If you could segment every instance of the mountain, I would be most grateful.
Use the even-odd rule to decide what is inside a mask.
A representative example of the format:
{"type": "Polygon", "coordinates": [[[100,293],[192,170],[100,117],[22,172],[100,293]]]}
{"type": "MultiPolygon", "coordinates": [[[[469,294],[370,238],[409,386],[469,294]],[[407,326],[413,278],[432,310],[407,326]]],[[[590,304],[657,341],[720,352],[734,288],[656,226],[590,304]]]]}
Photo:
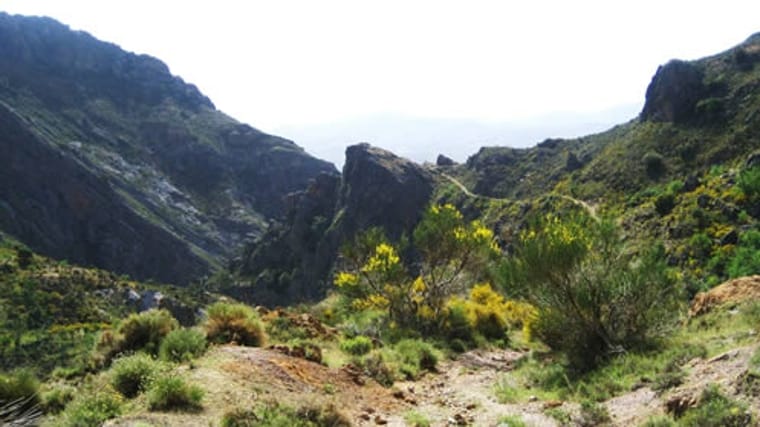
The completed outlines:
{"type": "Polygon", "coordinates": [[[289,220],[262,240],[247,247],[244,256],[231,270],[247,287],[237,295],[259,303],[285,303],[322,297],[329,287],[338,247],[367,226],[384,226],[395,238],[414,229],[414,220],[428,203],[453,203],[469,218],[482,220],[496,231],[505,250],[509,251],[511,243],[531,220],[540,214],[582,208],[595,214],[618,216],[629,239],[657,239],[666,244],[668,263],[681,268],[684,281],[692,294],[736,275],[731,266],[751,239],[739,237],[757,229],[760,216],[760,200],[738,185],[760,160],[760,35],[754,35],[738,46],[720,54],[692,62],[675,60],[659,67],[646,91],[646,102],[639,116],[601,133],[572,139],[547,139],[531,148],[516,148],[496,146],[482,148],[461,165],[445,161],[423,167],[383,151],[363,145],[348,148],[343,178],[326,178],[292,201],[289,220]],[[368,215],[387,215],[383,221],[364,221],[361,226],[336,232],[336,225],[346,222],[345,212],[362,212],[368,215]],[[432,191],[391,184],[411,181],[395,174],[399,164],[423,178],[432,191]],[[357,167],[357,152],[376,159],[372,165],[357,167]],[[392,179],[387,182],[372,182],[377,167],[392,179]],[[339,198],[340,188],[349,188],[362,199],[339,198]],[[378,158],[394,158],[387,163],[378,158]]]}
{"type": "Polygon", "coordinates": [[[690,62],[674,60],[658,68],[646,92],[646,102],[638,118],[604,132],[576,139],[551,139],[527,149],[512,149],[504,147],[485,147],[468,159],[467,165],[459,169],[462,179],[477,192],[494,197],[519,197],[534,196],[553,189],[563,182],[582,198],[601,198],[620,197],[654,184],[688,176],[717,164],[730,164],[760,147],[757,112],[760,107],[760,72],[756,66],[760,59],[760,35],[754,35],[738,46],[720,54],[690,62]]]}
{"type": "Polygon", "coordinates": [[[270,221],[285,213],[284,195],[305,188],[309,180],[322,172],[334,173],[334,166],[311,156],[291,141],[266,134],[224,115],[194,86],[171,74],[167,66],[156,58],[122,51],[118,46],[97,40],[87,33],[74,31],[51,19],[0,14],[0,148],[4,154],[0,159],[0,228],[44,255],[147,279],[183,284],[203,276],[231,256],[244,240],[261,235],[270,221]]]}
{"type": "Polygon", "coordinates": [[[641,105],[626,105],[605,110],[585,113],[560,112],[522,119],[489,122],[463,119],[451,119],[416,117],[397,114],[378,114],[319,124],[281,126],[274,129],[279,134],[296,140],[311,152],[338,165],[343,164],[345,147],[360,141],[365,141],[393,152],[398,155],[420,163],[434,161],[440,153],[461,163],[482,145],[498,145],[514,147],[528,147],[547,137],[574,137],[604,130],[634,115],[641,105]]]}
{"type": "Polygon", "coordinates": [[[242,257],[233,264],[232,269],[236,276],[247,279],[237,281],[237,286],[225,290],[241,299],[267,305],[285,304],[295,301],[321,298],[331,285],[330,276],[339,247],[358,232],[373,227],[382,227],[389,237],[396,239],[410,232],[418,221],[433,192],[435,182],[432,174],[415,163],[382,149],[364,143],[346,148],[346,159],[342,176],[323,174],[311,183],[307,189],[291,195],[289,212],[284,223],[271,228],[260,240],[246,247],[242,257]]]}

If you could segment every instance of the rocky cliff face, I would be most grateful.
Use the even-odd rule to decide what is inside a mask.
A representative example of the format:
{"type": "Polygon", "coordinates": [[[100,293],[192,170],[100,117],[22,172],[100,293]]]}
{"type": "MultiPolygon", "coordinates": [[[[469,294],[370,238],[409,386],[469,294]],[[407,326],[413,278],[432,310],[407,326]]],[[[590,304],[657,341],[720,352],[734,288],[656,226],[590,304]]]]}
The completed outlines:
{"type": "Polygon", "coordinates": [[[331,284],[331,273],[341,244],[349,240],[358,232],[377,226],[385,229],[390,238],[397,238],[413,229],[429,201],[434,187],[434,178],[421,166],[381,149],[364,144],[347,147],[343,176],[324,174],[315,179],[306,190],[292,195],[290,212],[285,223],[273,228],[259,241],[247,247],[244,256],[233,265],[233,269],[243,280],[240,286],[231,291],[241,298],[260,304],[273,305],[316,299],[323,296],[331,284]]]}
{"type": "Polygon", "coordinates": [[[696,64],[677,60],[673,60],[664,65],[659,67],[646,92],[646,102],[642,112],[642,118],[646,120],[673,122],[685,122],[694,116],[697,102],[706,95],[707,89],[703,83],[704,75],[704,70],[696,64]]]}
{"type": "Polygon", "coordinates": [[[50,19],[0,15],[0,145],[3,149],[0,191],[0,226],[41,253],[136,276],[180,283],[199,277],[235,251],[246,240],[260,235],[271,220],[285,214],[285,194],[305,188],[309,180],[322,172],[335,173],[334,165],[311,157],[293,142],[262,133],[221,113],[197,88],[170,74],[167,66],[155,58],[129,53],[81,32],[75,32],[50,19]]]}

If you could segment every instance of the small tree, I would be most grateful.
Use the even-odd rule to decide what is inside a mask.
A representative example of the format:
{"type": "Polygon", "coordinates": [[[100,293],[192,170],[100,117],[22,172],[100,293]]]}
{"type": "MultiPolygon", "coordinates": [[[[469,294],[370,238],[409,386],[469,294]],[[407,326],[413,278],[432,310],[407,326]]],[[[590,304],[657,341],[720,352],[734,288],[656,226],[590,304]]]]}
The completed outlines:
{"type": "Polygon", "coordinates": [[[613,222],[606,220],[597,221],[586,217],[561,220],[556,217],[549,217],[522,234],[514,257],[505,261],[502,270],[506,285],[513,291],[521,294],[538,309],[538,318],[534,326],[535,334],[551,347],[566,353],[573,367],[583,370],[594,366],[609,355],[644,345],[662,334],[668,326],[672,325],[680,313],[681,293],[665,267],[663,246],[656,245],[638,257],[624,247],[613,222]]]}
{"type": "Polygon", "coordinates": [[[460,212],[451,205],[429,207],[414,232],[413,237],[414,247],[420,256],[420,262],[411,269],[401,261],[398,248],[387,240],[380,229],[372,229],[357,236],[352,244],[344,247],[342,254],[346,268],[336,274],[334,282],[340,292],[350,300],[353,308],[357,310],[372,308],[387,311],[389,320],[397,324],[425,330],[439,325],[443,318],[447,299],[467,286],[465,276],[483,264],[487,258],[499,253],[492,232],[477,221],[466,222],[460,212]]]}

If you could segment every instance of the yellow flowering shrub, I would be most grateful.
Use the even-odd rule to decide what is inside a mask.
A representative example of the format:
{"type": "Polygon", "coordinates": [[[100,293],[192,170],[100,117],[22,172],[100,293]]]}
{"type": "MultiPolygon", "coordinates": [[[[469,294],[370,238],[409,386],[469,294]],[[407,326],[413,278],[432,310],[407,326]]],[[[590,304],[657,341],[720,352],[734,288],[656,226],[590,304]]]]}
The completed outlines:
{"type": "Polygon", "coordinates": [[[477,333],[488,339],[498,339],[506,337],[507,331],[511,328],[522,328],[527,338],[530,338],[530,327],[536,317],[536,310],[529,304],[517,301],[507,300],[487,283],[475,285],[471,290],[467,299],[456,296],[449,299],[447,303],[447,329],[462,328],[462,324],[457,324],[457,319],[451,317],[453,312],[454,316],[463,314],[472,333],[477,333]]]}
{"type": "Polygon", "coordinates": [[[387,241],[380,231],[373,229],[357,237],[353,244],[343,250],[343,261],[348,267],[334,276],[334,284],[341,294],[349,298],[351,308],[355,310],[376,309],[387,310],[389,321],[423,331],[437,330],[443,321],[446,302],[449,297],[465,290],[471,279],[484,271],[483,265],[501,253],[493,232],[478,221],[467,222],[462,215],[452,204],[430,206],[413,232],[413,245],[420,255],[419,274],[410,277],[397,248],[387,241]]]}

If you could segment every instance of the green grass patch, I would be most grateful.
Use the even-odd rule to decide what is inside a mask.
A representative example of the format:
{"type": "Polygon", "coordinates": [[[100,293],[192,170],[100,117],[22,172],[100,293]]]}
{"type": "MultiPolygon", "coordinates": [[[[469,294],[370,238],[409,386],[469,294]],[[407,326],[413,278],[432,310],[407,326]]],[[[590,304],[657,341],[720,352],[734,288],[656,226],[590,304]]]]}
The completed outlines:
{"type": "Polygon", "coordinates": [[[506,416],[499,417],[498,424],[501,427],[526,427],[528,426],[519,415],[508,415],[506,416]]]}
{"type": "Polygon", "coordinates": [[[424,415],[417,411],[412,410],[404,414],[404,420],[408,426],[413,427],[429,427],[431,424],[428,418],[424,415]]]}

